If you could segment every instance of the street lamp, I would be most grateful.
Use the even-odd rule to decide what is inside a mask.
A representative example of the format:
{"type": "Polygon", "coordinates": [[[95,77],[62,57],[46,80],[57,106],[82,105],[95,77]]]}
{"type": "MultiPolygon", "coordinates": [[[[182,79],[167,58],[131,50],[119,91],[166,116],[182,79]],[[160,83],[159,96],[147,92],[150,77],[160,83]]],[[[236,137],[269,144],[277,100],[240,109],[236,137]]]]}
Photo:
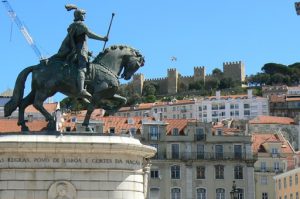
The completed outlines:
{"type": "Polygon", "coordinates": [[[236,185],[235,181],[233,181],[232,190],[230,193],[231,199],[238,199],[238,190],[236,189],[236,185]]]}

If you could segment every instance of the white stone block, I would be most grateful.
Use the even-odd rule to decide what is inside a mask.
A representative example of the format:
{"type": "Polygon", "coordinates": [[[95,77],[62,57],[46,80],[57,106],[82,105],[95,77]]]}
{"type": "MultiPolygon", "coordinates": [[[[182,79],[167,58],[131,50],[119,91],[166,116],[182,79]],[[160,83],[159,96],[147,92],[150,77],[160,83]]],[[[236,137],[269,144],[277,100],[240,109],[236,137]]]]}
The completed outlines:
{"type": "Polygon", "coordinates": [[[26,190],[28,191],[21,191],[17,190],[19,191],[15,191],[14,195],[14,199],[25,199],[34,198],[34,192],[32,191],[26,190]]]}
{"type": "Polygon", "coordinates": [[[0,175],[1,179],[2,180],[8,180],[15,179],[16,175],[15,177],[15,170],[13,169],[9,170],[1,170],[1,177],[0,175]]]}
{"type": "Polygon", "coordinates": [[[47,191],[35,191],[34,194],[34,199],[47,199],[47,191]]]}
{"type": "Polygon", "coordinates": [[[14,191],[10,191],[4,190],[6,191],[0,191],[0,198],[3,199],[14,199],[15,192],[14,191]]]}
{"type": "Polygon", "coordinates": [[[57,171],[57,169],[54,173],[54,179],[57,180],[71,180],[71,171],[57,171]]]}
{"type": "Polygon", "coordinates": [[[23,190],[25,187],[24,181],[8,181],[8,189],[15,190],[19,190],[19,189],[23,190]]]}
{"type": "Polygon", "coordinates": [[[109,197],[107,198],[112,199],[123,199],[123,195],[122,191],[109,191],[109,197]]]}
{"type": "Polygon", "coordinates": [[[91,180],[103,181],[107,181],[108,179],[108,171],[97,171],[95,172],[91,172],[89,173],[90,179],[91,180]]]}

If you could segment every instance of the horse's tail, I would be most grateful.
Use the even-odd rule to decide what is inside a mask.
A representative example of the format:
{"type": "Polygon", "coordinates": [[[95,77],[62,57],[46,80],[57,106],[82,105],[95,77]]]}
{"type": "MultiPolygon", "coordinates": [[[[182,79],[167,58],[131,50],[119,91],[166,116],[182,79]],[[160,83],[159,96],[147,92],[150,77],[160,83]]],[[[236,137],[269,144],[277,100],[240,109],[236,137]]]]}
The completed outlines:
{"type": "Polygon", "coordinates": [[[11,115],[13,111],[17,108],[20,102],[23,99],[25,84],[28,74],[35,68],[35,66],[31,66],[24,69],[24,70],[20,72],[16,80],[12,98],[5,104],[4,109],[4,116],[7,117],[11,115]]]}

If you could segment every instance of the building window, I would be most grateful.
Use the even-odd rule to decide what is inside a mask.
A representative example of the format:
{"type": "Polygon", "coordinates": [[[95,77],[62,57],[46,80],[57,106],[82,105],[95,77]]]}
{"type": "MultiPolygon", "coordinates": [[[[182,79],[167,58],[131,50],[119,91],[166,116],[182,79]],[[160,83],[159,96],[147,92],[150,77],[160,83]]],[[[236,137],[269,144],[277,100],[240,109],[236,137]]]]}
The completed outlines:
{"type": "Polygon", "coordinates": [[[181,192],[180,188],[172,188],[171,191],[171,199],[181,199],[181,192]]]}
{"type": "Polygon", "coordinates": [[[244,110],[244,115],[246,116],[250,116],[250,110],[244,110]]]}
{"type": "Polygon", "coordinates": [[[296,199],[299,199],[299,194],[300,193],[296,192],[296,199]]]}
{"type": "Polygon", "coordinates": [[[205,138],[204,133],[204,129],[202,128],[196,128],[196,141],[200,141],[204,140],[204,136],[205,138]]]}
{"type": "Polygon", "coordinates": [[[179,144],[171,144],[171,158],[174,159],[179,159],[179,144]]]}
{"type": "Polygon", "coordinates": [[[278,182],[278,188],[280,191],[281,187],[281,179],[279,179],[278,182]]]}
{"type": "Polygon", "coordinates": [[[261,184],[263,185],[267,185],[268,184],[268,180],[267,176],[261,176],[261,184]]]}
{"type": "Polygon", "coordinates": [[[180,166],[178,165],[175,165],[171,166],[171,179],[180,179],[180,166]]]}
{"type": "Polygon", "coordinates": [[[151,157],[154,159],[158,159],[158,155],[159,153],[158,148],[158,144],[151,144],[149,145],[155,148],[156,148],[157,152],[155,155],[156,156],[151,157]]]}
{"type": "Polygon", "coordinates": [[[158,126],[150,126],[150,140],[159,140],[158,126]]]}
{"type": "Polygon", "coordinates": [[[197,179],[205,179],[205,166],[197,166],[196,169],[196,175],[197,179]]]}
{"type": "Polygon", "coordinates": [[[234,169],[234,178],[237,179],[243,179],[243,167],[241,166],[235,166],[234,169]]]}
{"type": "Polygon", "coordinates": [[[292,184],[292,176],[289,176],[289,185],[291,188],[292,184]]]}
{"type": "Polygon", "coordinates": [[[290,199],[293,199],[293,195],[294,194],[290,193],[290,199]]]}
{"type": "Polygon", "coordinates": [[[216,159],[223,159],[223,145],[215,145],[215,155],[216,159]]]}
{"type": "Polygon", "coordinates": [[[159,178],[159,170],[151,170],[150,175],[152,179],[156,179],[159,178]]]}
{"type": "Polygon", "coordinates": [[[150,188],[150,199],[159,199],[160,197],[160,189],[158,188],[150,188]]]}
{"type": "Polygon", "coordinates": [[[278,162],[274,162],[274,172],[279,172],[280,166],[279,167],[280,163],[278,162]]]}
{"type": "Polygon", "coordinates": [[[234,158],[237,159],[242,159],[242,145],[234,145],[234,158]]]}
{"type": "Polygon", "coordinates": [[[284,188],[287,188],[287,185],[286,178],[284,178],[284,188]]]}
{"type": "Polygon", "coordinates": [[[177,128],[173,128],[172,135],[174,136],[178,136],[179,134],[179,129],[177,128]]]}
{"type": "Polygon", "coordinates": [[[237,189],[238,193],[238,199],[244,199],[244,190],[240,188],[237,189]]]}
{"type": "Polygon", "coordinates": [[[198,188],[197,191],[197,195],[196,199],[206,199],[206,189],[202,188],[198,188]]]}
{"type": "Polygon", "coordinates": [[[225,189],[221,188],[217,188],[219,189],[216,189],[216,199],[225,199],[225,189]]]}
{"type": "Polygon", "coordinates": [[[222,165],[216,165],[215,168],[215,178],[218,179],[224,179],[224,166],[222,165]]]}
{"type": "Polygon", "coordinates": [[[197,152],[196,150],[197,155],[197,159],[204,159],[204,145],[202,144],[197,144],[197,152]]]}
{"type": "Polygon", "coordinates": [[[244,109],[249,109],[250,108],[250,104],[244,104],[244,109]]]}
{"type": "Polygon", "coordinates": [[[264,192],[262,194],[262,199],[268,199],[268,193],[264,192]]]}
{"type": "Polygon", "coordinates": [[[262,172],[266,172],[266,162],[261,162],[261,168],[260,168],[262,172]]]}
{"type": "Polygon", "coordinates": [[[136,133],[136,128],[132,127],[132,129],[131,127],[129,131],[131,135],[135,135],[136,133]]]}
{"type": "Polygon", "coordinates": [[[271,149],[272,157],[274,157],[274,158],[279,156],[278,149],[277,148],[273,148],[271,149]]]}
{"type": "Polygon", "coordinates": [[[298,185],[298,174],[295,174],[295,185],[298,185]]]}

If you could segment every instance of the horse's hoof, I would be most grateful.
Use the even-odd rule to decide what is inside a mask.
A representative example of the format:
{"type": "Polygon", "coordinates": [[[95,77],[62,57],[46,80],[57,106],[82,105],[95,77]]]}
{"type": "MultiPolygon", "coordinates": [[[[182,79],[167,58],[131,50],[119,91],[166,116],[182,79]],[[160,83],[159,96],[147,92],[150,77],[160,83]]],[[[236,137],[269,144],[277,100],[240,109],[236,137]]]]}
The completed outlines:
{"type": "Polygon", "coordinates": [[[85,129],[85,131],[89,132],[93,132],[93,129],[90,127],[88,125],[85,129]]]}
{"type": "Polygon", "coordinates": [[[28,132],[29,130],[30,129],[26,126],[22,126],[21,129],[22,132],[28,132]]]}
{"type": "Polygon", "coordinates": [[[47,126],[47,129],[50,131],[56,131],[56,124],[51,122],[49,122],[47,126]]]}

